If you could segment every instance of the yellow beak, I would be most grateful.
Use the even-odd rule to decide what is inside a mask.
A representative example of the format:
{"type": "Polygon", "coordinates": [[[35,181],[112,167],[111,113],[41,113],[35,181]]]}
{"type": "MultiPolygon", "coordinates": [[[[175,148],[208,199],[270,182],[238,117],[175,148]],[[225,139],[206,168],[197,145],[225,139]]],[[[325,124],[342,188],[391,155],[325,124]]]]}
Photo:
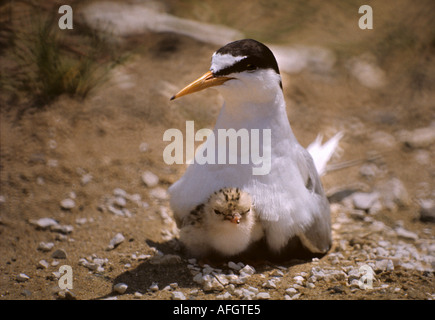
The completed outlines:
{"type": "Polygon", "coordinates": [[[235,78],[221,76],[219,77],[215,77],[211,71],[209,71],[202,76],[185,87],[171,98],[170,100],[173,100],[182,96],[203,90],[210,87],[221,85],[225,82],[229,80],[235,78]]]}

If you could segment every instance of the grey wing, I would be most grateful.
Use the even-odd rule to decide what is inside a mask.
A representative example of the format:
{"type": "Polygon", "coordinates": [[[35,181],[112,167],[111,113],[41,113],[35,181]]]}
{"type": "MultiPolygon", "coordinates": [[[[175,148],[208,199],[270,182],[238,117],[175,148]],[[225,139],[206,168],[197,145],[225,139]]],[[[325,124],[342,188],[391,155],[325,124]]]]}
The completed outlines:
{"type": "Polygon", "coordinates": [[[332,240],[331,235],[331,227],[330,208],[329,203],[323,189],[318,172],[317,171],[311,156],[306,150],[300,147],[300,156],[303,158],[298,163],[301,173],[305,180],[305,186],[311,194],[312,198],[312,201],[316,202],[316,208],[318,211],[313,213],[313,219],[310,225],[305,228],[303,233],[297,235],[300,239],[303,245],[313,253],[326,253],[330,248],[332,240]]]}

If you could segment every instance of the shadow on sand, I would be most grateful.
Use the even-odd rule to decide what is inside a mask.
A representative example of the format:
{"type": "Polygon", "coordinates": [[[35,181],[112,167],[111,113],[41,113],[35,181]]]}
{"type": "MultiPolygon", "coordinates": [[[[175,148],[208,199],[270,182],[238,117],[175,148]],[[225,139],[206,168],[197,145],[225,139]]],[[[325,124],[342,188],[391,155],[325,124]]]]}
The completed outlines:
{"type": "MultiPolygon", "coordinates": [[[[114,279],[112,287],[119,283],[125,283],[128,287],[125,294],[131,294],[138,292],[143,294],[148,292],[153,283],[157,283],[160,290],[173,283],[177,283],[178,287],[185,288],[200,288],[200,285],[194,282],[187,261],[190,257],[182,250],[178,240],[172,239],[172,240],[160,243],[149,240],[146,241],[149,246],[155,248],[164,253],[162,257],[167,258],[157,261],[153,258],[145,261],[133,269],[123,272],[114,279]]],[[[258,273],[274,269],[276,265],[287,267],[308,262],[315,257],[321,257],[321,255],[314,255],[304,250],[297,239],[288,246],[288,250],[283,252],[279,255],[272,254],[265,248],[266,244],[261,242],[254,245],[247,252],[242,255],[226,258],[215,255],[201,259],[198,263],[201,267],[205,262],[213,267],[224,269],[228,269],[227,263],[230,261],[239,262],[253,266],[258,273]],[[259,252],[264,253],[260,255],[259,252]]],[[[95,299],[104,299],[118,295],[112,291],[109,294],[95,299]]]]}

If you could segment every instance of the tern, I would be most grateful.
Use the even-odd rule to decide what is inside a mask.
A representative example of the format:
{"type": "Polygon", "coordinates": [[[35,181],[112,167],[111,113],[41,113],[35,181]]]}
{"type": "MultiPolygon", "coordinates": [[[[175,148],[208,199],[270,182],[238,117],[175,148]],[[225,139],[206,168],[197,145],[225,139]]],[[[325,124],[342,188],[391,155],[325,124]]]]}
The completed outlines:
{"type": "MultiPolygon", "coordinates": [[[[214,86],[222,95],[225,100],[212,132],[216,135],[219,129],[247,129],[270,130],[271,136],[270,145],[260,145],[260,153],[270,148],[270,172],[264,175],[253,175],[252,168],[258,165],[253,161],[246,163],[193,163],[188,166],[183,176],[169,187],[170,203],[177,225],[181,227],[192,211],[198,206],[206,203],[211,195],[223,188],[237,188],[251,195],[257,218],[264,233],[263,238],[270,252],[291,258],[295,241],[302,245],[303,249],[316,254],[325,254],[331,247],[331,229],[330,206],[323,189],[315,163],[309,152],[300,145],[292,131],[287,114],[280,73],[277,62],[271,50],[265,45],[253,39],[244,39],[229,43],[218,50],[212,56],[210,70],[174,95],[171,100],[214,86]]],[[[209,139],[195,151],[200,153],[210,144],[220,143],[209,139]]],[[[232,242],[233,247],[239,245],[232,242]]]]}

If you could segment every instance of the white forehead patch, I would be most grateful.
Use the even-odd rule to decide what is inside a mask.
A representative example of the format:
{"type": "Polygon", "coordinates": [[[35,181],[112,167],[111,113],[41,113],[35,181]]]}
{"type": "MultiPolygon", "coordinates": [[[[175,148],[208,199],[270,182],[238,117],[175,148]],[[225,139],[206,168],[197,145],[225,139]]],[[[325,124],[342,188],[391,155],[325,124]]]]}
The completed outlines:
{"type": "Polygon", "coordinates": [[[218,72],[228,67],[233,65],[237,62],[242,60],[243,59],[247,58],[247,56],[234,56],[230,54],[223,54],[217,53],[215,52],[212,57],[211,67],[210,70],[214,73],[218,72]]]}

